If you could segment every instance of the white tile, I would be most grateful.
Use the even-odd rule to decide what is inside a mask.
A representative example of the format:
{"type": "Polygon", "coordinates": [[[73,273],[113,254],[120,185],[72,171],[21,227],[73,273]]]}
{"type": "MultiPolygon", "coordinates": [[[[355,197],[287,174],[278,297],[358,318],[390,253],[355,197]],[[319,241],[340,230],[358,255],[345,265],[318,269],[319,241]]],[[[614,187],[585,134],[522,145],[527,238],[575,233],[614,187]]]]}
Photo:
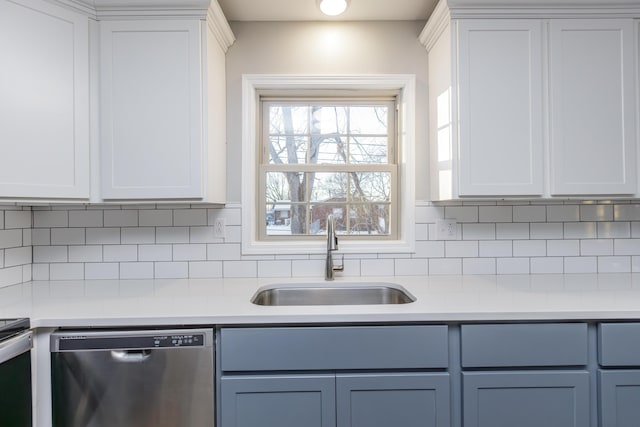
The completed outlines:
{"type": "Polygon", "coordinates": [[[74,246],[69,246],[68,250],[69,262],[101,262],[103,259],[102,245],[72,245],[74,246]]]}
{"type": "Polygon", "coordinates": [[[551,257],[560,256],[580,256],[580,244],[578,240],[547,240],[547,256],[551,257]]]}
{"type": "Polygon", "coordinates": [[[444,207],[428,206],[419,206],[415,208],[415,219],[417,223],[435,223],[436,220],[444,218],[444,207]]]}
{"type": "Polygon", "coordinates": [[[579,207],[580,217],[580,221],[613,221],[613,205],[582,205],[579,207]]]}
{"type": "Polygon", "coordinates": [[[530,239],[562,239],[564,234],[563,231],[563,223],[530,223],[530,239]]]}
{"type": "Polygon", "coordinates": [[[214,236],[214,227],[210,226],[194,226],[189,228],[190,243],[222,243],[224,240],[221,238],[214,236]]]}
{"type": "Polygon", "coordinates": [[[444,241],[417,241],[415,244],[415,258],[433,258],[444,257],[445,252],[444,249],[444,241]]]}
{"type": "Polygon", "coordinates": [[[462,224],[462,238],[465,240],[496,240],[496,224],[480,224],[468,223],[466,224],[462,224]]]}
{"type": "Polygon", "coordinates": [[[479,206],[479,222],[489,222],[493,223],[498,222],[513,222],[513,206],[479,206]]]}
{"type": "Polygon", "coordinates": [[[635,273],[639,273],[640,271],[640,256],[633,256],[632,259],[632,272],[635,273]]]}
{"type": "Polygon", "coordinates": [[[448,258],[446,259],[429,259],[429,275],[443,275],[462,274],[462,259],[448,258]]]}
{"type": "Polygon", "coordinates": [[[291,261],[286,261],[282,260],[276,261],[274,260],[268,261],[257,261],[258,277],[291,277],[292,268],[291,265],[291,261]]]}
{"type": "Polygon", "coordinates": [[[627,256],[604,256],[602,257],[598,257],[598,273],[604,273],[631,272],[631,257],[627,256]]]}
{"type": "Polygon", "coordinates": [[[50,264],[33,264],[32,267],[32,280],[49,280],[50,276],[49,269],[50,264]]]}
{"type": "Polygon", "coordinates": [[[429,228],[428,224],[422,224],[416,223],[414,227],[414,236],[417,241],[425,241],[429,239],[429,234],[428,230],[429,228]]]}
{"type": "Polygon", "coordinates": [[[445,256],[448,258],[473,257],[478,257],[478,241],[445,241],[445,256]]]}
{"type": "Polygon", "coordinates": [[[23,281],[23,270],[22,266],[17,266],[1,269],[0,270],[0,287],[8,286],[24,282],[23,281]]]}
{"type": "Polygon", "coordinates": [[[238,244],[207,244],[207,260],[239,260],[241,256],[241,246],[238,244]]]}
{"type": "Polygon", "coordinates": [[[85,210],[79,210],[77,211],[73,210],[69,212],[69,227],[103,227],[103,210],[93,210],[89,211],[85,210]]]}
{"type": "Polygon", "coordinates": [[[32,212],[20,210],[21,211],[6,210],[8,211],[4,211],[5,220],[4,221],[4,229],[26,228],[30,228],[32,224],[32,212]]]}
{"type": "Polygon", "coordinates": [[[4,249],[0,249],[0,269],[3,268],[4,268],[4,249]]]}
{"type": "Polygon", "coordinates": [[[474,274],[496,274],[496,260],[493,258],[464,258],[462,268],[463,274],[469,275],[474,274]]]}
{"type": "Polygon", "coordinates": [[[150,279],[154,278],[154,262],[124,262],[119,264],[120,274],[120,279],[150,279]]]}
{"type": "Polygon", "coordinates": [[[529,258],[499,258],[496,260],[497,268],[497,274],[503,275],[510,274],[529,274],[530,270],[530,265],[529,258]]]}
{"type": "Polygon", "coordinates": [[[552,205],[547,207],[547,221],[552,222],[567,222],[572,221],[576,222],[580,220],[579,205],[552,205]]]}
{"type": "Polygon", "coordinates": [[[173,261],[202,261],[207,260],[207,248],[205,244],[174,244],[173,247],[173,261]]]}
{"type": "Polygon", "coordinates": [[[189,243],[189,227],[156,227],[156,243],[189,243]]]}
{"type": "Polygon", "coordinates": [[[587,239],[580,241],[580,254],[583,256],[594,256],[613,255],[614,246],[613,239],[587,239]]]}
{"type": "Polygon", "coordinates": [[[640,238],[640,222],[635,222],[631,223],[631,237],[634,238],[640,238]]]}
{"type": "Polygon", "coordinates": [[[564,273],[568,274],[579,273],[597,273],[598,266],[597,263],[597,257],[565,257],[564,260],[564,273]]]}
{"type": "Polygon", "coordinates": [[[0,230],[4,229],[5,228],[4,224],[4,220],[5,210],[1,209],[0,210],[0,230]]]}
{"type": "Polygon", "coordinates": [[[84,280],[84,263],[64,263],[62,264],[50,264],[50,280],[84,280]]]}
{"type": "Polygon", "coordinates": [[[569,222],[564,224],[564,238],[571,239],[582,239],[597,238],[597,223],[593,222],[569,222]]]}
{"type": "Polygon", "coordinates": [[[23,239],[23,246],[31,246],[32,244],[32,229],[22,229],[23,239]]]}
{"type": "Polygon", "coordinates": [[[253,278],[257,277],[257,261],[223,261],[223,277],[228,278],[253,278]]]}
{"type": "Polygon", "coordinates": [[[112,227],[114,228],[86,228],[86,244],[120,244],[120,228],[112,227]]]}
{"type": "Polygon", "coordinates": [[[33,229],[31,234],[32,238],[32,245],[51,245],[51,229],[45,228],[40,229],[33,229]]]}
{"type": "Polygon", "coordinates": [[[513,257],[523,257],[546,256],[547,254],[547,245],[545,240],[514,240],[513,243],[513,257]]]}
{"type": "Polygon", "coordinates": [[[614,244],[614,255],[640,255],[640,240],[636,239],[615,239],[614,244]]]}
{"type": "Polygon", "coordinates": [[[509,257],[513,255],[513,245],[511,241],[500,241],[494,240],[484,241],[480,240],[479,243],[479,257],[509,257]]]}
{"type": "Polygon", "coordinates": [[[51,231],[51,245],[71,245],[78,244],[82,245],[85,244],[85,228],[52,228],[51,231]]]}
{"type": "Polygon", "coordinates": [[[324,278],[324,266],[325,268],[324,260],[316,259],[310,260],[292,260],[292,277],[313,277],[324,278]]]}
{"type": "Polygon", "coordinates": [[[95,263],[91,262],[85,264],[85,279],[90,280],[98,280],[119,279],[119,263],[95,263]]]}
{"type": "Polygon", "coordinates": [[[189,278],[189,273],[188,262],[155,262],[155,279],[164,278],[189,278]]]}
{"type": "Polygon", "coordinates": [[[424,276],[428,275],[428,259],[395,259],[394,262],[395,263],[394,270],[396,276],[424,276]]]}
{"type": "Polygon", "coordinates": [[[241,237],[242,227],[240,226],[231,226],[227,225],[225,228],[225,236],[224,241],[228,243],[241,243],[241,237]]]}
{"type": "Polygon", "coordinates": [[[4,267],[10,267],[19,265],[23,265],[32,263],[32,247],[28,246],[27,247],[13,248],[9,248],[4,250],[4,267]]]}
{"type": "Polygon", "coordinates": [[[139,225],[144,227],[145,226],[173,226],[173,210],[139,210],[139,225]]]}
{"type": "Polygon", "coordinates": [[[22,246],[23,240],[23,233],[21,229],[12,229],[10,230],[0,230],[0,249],[7,248],[18,247],[22,246]]]}
{"type": "Polygon", "coordinates": [[[528,223],[497,223],[496,226],[496,239],[501,240],[528,239],[530,235],[530,228],[528,223]]]}
{"type": "Polygon", "coordinates": [[[121,240],[123,244],[151,244],[155,243],[156,235],[155,228],[151,227],[125,227],[121,229],[121,240]]]}
{"type": "MultiPolygon", "coordinates": [[[[364,259],[360,261],[360,275],[365,276],[393,276],[395,273],[395,264],[393,259],[364,259]]],[[[345,270],[347,267],[345,264],[345,270]]],[[[339,260],[337,263],[339,264],[339,260]]]]}
{"type": "Polygon", "coordinates": [[[615,221],[640,221],[640,204],[632,204],[624,205],[626,204],[622,204],[614,206],[614,217],[615,221]]]}
{"type": "Polygon", "coordinates": [[[138,245],[138,256],[139,261],[172,261],[172,245],[168,244],[163,245],[138,245]]]}
{"type": "Polygon", "coordinates": [[[23,265],[22,268],[22,276],[23,274],[22,280],[23,282],[32,280],[32,264],[27,264],[29,265],[23,265]]]}
{"type": "Polygon", "coordinates": [[[33,227],[37,228],[68,227],[69,224],[68,219],[68,211],[33,211],[33,227]]]}
{"type": "Polygon", "coordinates": [[[513,206],[513,221],[516,222],[546,222],[546,206],[513,206]]]}
{"type": "Polygon", "coordinates": [[[138,227],[138,210],[104,210],[104,227],[138,227]]]}
{"type": "Polygon", "coordinates": [[[226,208],[222,209],[208,209],[208,220],[207,224],[212,226],[217,218],[224,218],[226,225],[238,226],[242,224],[241,215],[241,210],[233,208],[226,208]]]}
{"type": "Polygon", "coordinates": [[[189,263],[189,278],[222,278],[222,261],[194,261],[189,263]]]}
{"type": "Polygon", "coordinates": [[[137,245],[105,245],[103,248],[103,262],[114,262],[137,261],[138,249],[137,245]]]}
{"type": "Polygon", "coordinates": [[[67,246],[33,246],[33,263],[64,263],[68,262],[68,251],[67,246]]]}
{"type": "Polygon", "coordinates": [[[631,237],[631,226],[629,222],[603,222],[597,224],[597,236],[600,238],[627,238],[631,237]]]}
{"type": "Polygon", "coordinates": [[[207,209],[178,209],[173,211],[173,226],[207,226],[207,209]]]}
{"type": "Polygon", "coordinates": [[[449,207],[445,207],[445,219],[455,219],[458,223],[474,222],[478,222],[479,215],[477,206],[453,206],[449,207]]]}
{"type": "Polygon", "coordinates": [[[535,257],[531,258],[530,257],[531,271],[532,274],[556,274],[563,273],[564,261],[562,257],[535,257]]]}

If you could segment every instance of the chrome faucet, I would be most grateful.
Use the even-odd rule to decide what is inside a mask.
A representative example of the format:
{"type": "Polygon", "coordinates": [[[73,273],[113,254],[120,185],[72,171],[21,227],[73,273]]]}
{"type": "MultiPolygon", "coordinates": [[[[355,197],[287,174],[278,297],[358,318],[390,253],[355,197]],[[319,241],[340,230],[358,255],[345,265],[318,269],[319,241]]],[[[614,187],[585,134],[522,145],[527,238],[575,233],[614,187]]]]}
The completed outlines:
{"type": "Polygon", "coordinates": [[[325,269],[325,280],[329,281],[334,280],[334,271],[343,271],[344,267],[344,259],[343,257],[342,265],[334,266],[333,261],[332,252],[338,250],[338,239],[335,233],[335,219],[332,214],[329,214],[327,218],[327,247],[325,269]]]}

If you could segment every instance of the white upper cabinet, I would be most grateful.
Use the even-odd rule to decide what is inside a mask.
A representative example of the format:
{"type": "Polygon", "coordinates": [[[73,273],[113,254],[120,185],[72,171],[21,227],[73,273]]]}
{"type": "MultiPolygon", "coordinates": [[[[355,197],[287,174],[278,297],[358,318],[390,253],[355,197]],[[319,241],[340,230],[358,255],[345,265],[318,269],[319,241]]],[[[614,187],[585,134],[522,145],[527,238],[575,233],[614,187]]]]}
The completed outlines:
{"type": "Polygon", "coordinates": [[[89,30],[88,17],[67,8],[42,0],[0,0],[0,55],[2,62],[0,69],[0,199],[88,199],[90,190],[89,91],[89,30]]]}
{"type": "Polygon", "coordinates": [[[186,199],[219,203],[225,203],[225,100],[224,55],[227,46],[222,47],[217,43],[209,25],[205,21],[190,19],[150,19],[141,20],[104,21],[100,23],[100,94],[101,198],[105,200],[186,199]]]}
{"type": "Polygon", "coordinates": [[[458,79],[459,149],[459,196],[509,195],[543,195],[542,86],[542,52],[541,41],[542,25],[539,20],[466,20],[458,21],[458,79]]]}
{"type": "Polygon", "coordinates": [[[634,43],[633,21],[629,19],[580,19],[576,20],[550,20],[550,147],[551,195],[633,195],[637,190],[635,108],[634,43]]]}

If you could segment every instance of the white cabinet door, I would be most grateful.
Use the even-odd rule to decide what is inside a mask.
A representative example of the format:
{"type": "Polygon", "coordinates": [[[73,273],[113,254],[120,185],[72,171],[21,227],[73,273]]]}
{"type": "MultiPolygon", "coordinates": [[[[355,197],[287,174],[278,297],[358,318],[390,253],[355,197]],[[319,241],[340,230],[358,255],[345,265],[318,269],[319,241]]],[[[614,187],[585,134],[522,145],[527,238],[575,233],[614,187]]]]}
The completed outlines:
{"type": "Polygon", "coordinates": [[[552,195],[618,195],[636,193],[635,102],[633,23],[632,19],[588,19],[562,20],[550,21],[550,166],[552,195]]]}
{"type": "Polygon", "coordinates": [[[101,21],[101,157],[102,199],[147,199],[202,198],[203,140],[202,111],[203,107],[201,79],[201,44],[200,20],[160,20],[134,21],[101,21]]]}
{"type": "Polygon", "coordinates": [[[89,84],[88,17],[43,0],[22,0],[18,1],[0,0],[0,55],[3,63],[0,67],[0,198],[47,198],[88,199],[90,190],[89,169],[89,84]]]}
{"type": "Polygon", "coordinates": [[[540,20],[513,20],[463,19],[458,21],[459,143],[459,196],[540,196],[543,192],[543,169],[542,78],[543,74],[542,51],[542,24],[540,20]]]}

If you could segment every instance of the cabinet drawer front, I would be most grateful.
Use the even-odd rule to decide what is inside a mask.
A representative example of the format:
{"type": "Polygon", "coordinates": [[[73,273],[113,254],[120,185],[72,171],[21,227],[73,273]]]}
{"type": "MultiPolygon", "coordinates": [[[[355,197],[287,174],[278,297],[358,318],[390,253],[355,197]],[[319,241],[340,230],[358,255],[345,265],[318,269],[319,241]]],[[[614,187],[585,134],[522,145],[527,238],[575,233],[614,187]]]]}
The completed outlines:
{"type": "Polygon", "coordinates": [[[600,365],[605,366],[640,366],[640,323],[616,323],[606,324],[607,323],[598,325],[598,357],[600,365]]]}
{"type": "Polygon", "coordinates": [[[222,328],[221,333],[221,366],[223,371],[314,370],[355,369],[391,369],[446,368],[448,364],[448,334],[447,325],[429,326],[418,325],[414,326],[348,327],[293,327],[271,328],[222,328]]]}
{"type": "Polygon", "coordinates": [[[588,345],[587,334],[587,325],[580,323],[559,324],[462,325],[462,366],[467,367],[522,367],[545,366],[578,366],[587,364],[588,345]]]}

